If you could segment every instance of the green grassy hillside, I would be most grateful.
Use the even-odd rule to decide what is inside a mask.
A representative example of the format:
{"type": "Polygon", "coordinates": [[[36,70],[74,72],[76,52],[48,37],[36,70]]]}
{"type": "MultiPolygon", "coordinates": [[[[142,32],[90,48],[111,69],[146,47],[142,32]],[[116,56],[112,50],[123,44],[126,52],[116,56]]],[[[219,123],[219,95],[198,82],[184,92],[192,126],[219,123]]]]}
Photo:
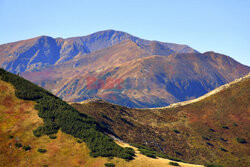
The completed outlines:
{"type": "Polygon", "coordinates": [[[250,166],[250,137],[249,133],[250,129],[250,79],[246,78],[221,91],[198,102],[179,107],[160,109],[135,109],[123,107],[102,101],[95,101],[83,103],[79,103],[71,104],[80,112],[89,114],[126,142],[140,145],[143,153],[149,156],[156,156],[162,154],[168,157],[174,157],[191,163],[204,164],[217,164],[228,167],[245,166],[250,166]],[[151,149],[143,148],[146,146],[151,149]]]}

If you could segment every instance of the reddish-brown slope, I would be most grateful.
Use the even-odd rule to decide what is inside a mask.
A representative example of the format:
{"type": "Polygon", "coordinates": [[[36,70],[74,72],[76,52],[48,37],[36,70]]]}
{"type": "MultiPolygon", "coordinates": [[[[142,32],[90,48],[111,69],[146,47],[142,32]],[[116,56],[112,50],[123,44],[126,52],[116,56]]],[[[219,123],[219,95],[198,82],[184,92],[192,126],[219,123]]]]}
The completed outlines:
{"type": "Polygon", "coordinates": [[[84,103],[75,103],[71,105],[77,109],[94,117],[112,130],[117,135],[127,142],[140,144],[155,148],[160,152],[164,152],[172,156],[180,158],[192,163],[211,163],[220,164],[224,166],[231,167],[239,166],[246,167],[250,165],[250,153],[249,149],[250,145],[250,138],[249,134],[250,128],[250,109],[249,105],[250,101],[250,81],[249,77],[231,85],[227,88],[200,101],[183,106],[163,109],[135,109],[127,108],[101,101],[92,101],[84,103]],[[239,143],[237,138],[245,139],[246,143],[239,143]]]}

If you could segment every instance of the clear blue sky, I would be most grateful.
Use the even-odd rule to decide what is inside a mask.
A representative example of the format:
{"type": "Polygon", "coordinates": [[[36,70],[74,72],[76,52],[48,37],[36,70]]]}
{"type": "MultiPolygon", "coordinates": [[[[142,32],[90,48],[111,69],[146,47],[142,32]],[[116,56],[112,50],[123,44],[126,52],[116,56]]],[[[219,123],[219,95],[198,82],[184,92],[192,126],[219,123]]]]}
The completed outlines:
{"type": "Polygon", "coordinates": [[[183,44],[187,44],[200,52],[210,51],[211,50],[228,55],[246,65],[250,65],[250,0],[0,0],[0,44],[16,41],[42,35],[46,35],[54,37],[61,37],[65,38],[69,37],[86,35],[98,31],[108,29],[112,29],[124,31],[136,36],[146,39],[183,44]]]}

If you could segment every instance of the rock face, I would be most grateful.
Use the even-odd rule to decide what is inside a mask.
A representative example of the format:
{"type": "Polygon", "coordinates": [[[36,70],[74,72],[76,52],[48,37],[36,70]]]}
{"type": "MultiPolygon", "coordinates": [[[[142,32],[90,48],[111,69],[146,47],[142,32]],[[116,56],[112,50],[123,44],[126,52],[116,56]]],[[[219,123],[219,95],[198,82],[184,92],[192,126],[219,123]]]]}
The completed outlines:
{"type": "Polygon", "coordinates": [[[11,72],[20,74],[31,81],[36,83],[51,91],[58,96],[69,101],[80,101],[95,97],[104,99],[110,102],[131,107],[161,107],[172,103],[196,98],[221,85],[243,76],[250,72],[250,68],[239,63],[227,56],[212,52],[200,53],[186,45],[182,45],[145,40],[139,38],[123,32],[110,30],[95,33],[87,36],[70,38],[66,39],[46,37],[44,36],[8,44],[0,45],[0,63],[2,67],[11,72]]]}

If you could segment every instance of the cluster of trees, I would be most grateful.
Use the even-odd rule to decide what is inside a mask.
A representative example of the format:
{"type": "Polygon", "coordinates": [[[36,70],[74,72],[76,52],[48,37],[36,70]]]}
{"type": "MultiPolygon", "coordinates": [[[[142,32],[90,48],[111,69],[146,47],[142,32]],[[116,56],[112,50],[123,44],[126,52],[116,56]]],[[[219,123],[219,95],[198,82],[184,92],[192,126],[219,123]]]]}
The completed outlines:
{"type": "Polygon", "coordinates": [[[124,148],[116,144],[111,137],[104,134],[109,131],[97,122],[85,114],[80,113],[75,109],[63,101],[46,90],[20,77],[10,73],[0,68],[0,79],[4,81],[9,82],[16,88],[16,97],[23,99],[36,101],[36,105],[35,108],[39,111],[38,114],[44,121],[44,125],[39,127],[33,131],[33,134],[38,137],[45,135],[52,135],[57,133],[59,129],[63,132],[71,135],[75,137],[80,139],[85,142],[91,151],[91,155],[95,157],[99,156],[108,157],[119,157],[127,160],[131,160],[135,155],[134,149],[128,148],[124,148]]]}

